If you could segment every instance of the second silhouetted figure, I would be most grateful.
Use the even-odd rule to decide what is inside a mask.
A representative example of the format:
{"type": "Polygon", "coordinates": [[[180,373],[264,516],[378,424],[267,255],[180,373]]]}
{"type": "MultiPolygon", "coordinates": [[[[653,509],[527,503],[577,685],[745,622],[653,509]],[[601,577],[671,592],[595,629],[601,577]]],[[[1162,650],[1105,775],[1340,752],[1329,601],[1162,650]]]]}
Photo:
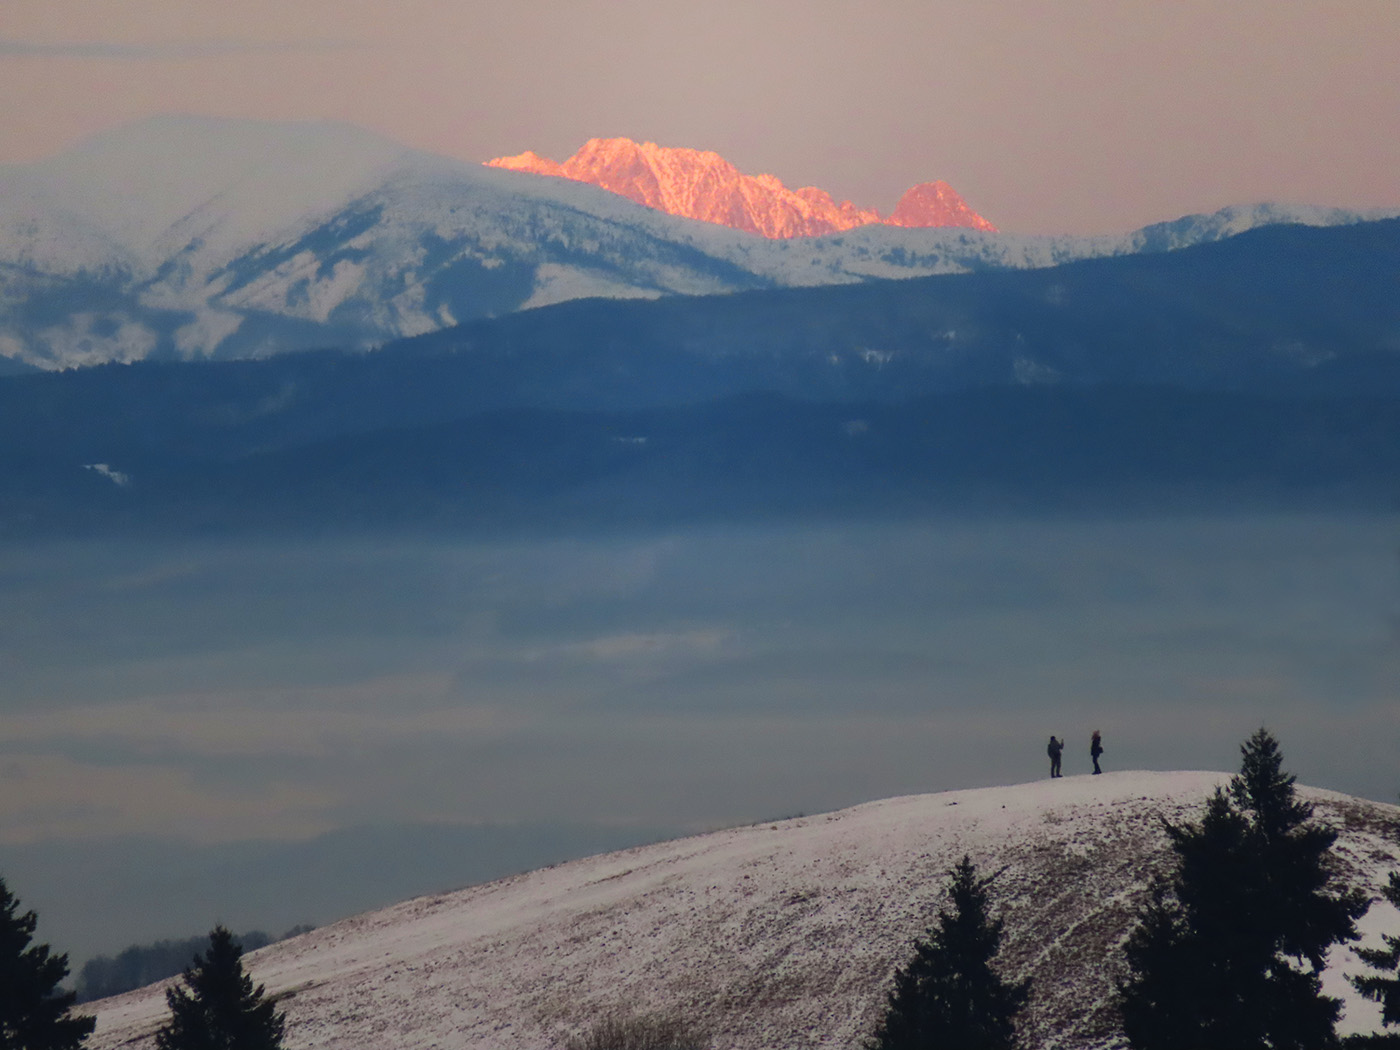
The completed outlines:
{"type": "Polygon", "coordinates": [[[1093,774],[1099,774],[1102,772],[1099,765],[1099,757],[1104,751],[1101,740],[1101,735],[1099,730],[1095,730],[1092,735],[1090,752],[1093,765],[1093,774]]]}
{"type": "Polygon", "coordinates": [[[1059,740],[1052,734],[1047,747],[1047,753],[1050,759],[1051,765],[1051,778],[1061,777],[1061,755],[1063,748],[1063,742],[1059,740]]]}

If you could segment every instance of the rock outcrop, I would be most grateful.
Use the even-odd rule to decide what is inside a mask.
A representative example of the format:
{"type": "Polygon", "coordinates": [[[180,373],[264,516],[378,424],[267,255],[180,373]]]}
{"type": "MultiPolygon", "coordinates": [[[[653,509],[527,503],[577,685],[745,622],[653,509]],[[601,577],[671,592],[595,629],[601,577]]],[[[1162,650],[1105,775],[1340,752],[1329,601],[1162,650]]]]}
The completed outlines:
{"type": "Polygon", "coordinates": [[[997,228],[970,208],[954,189],[942,180],[910,188],[888,220],[875,210],[861,208],[848,201],[837,202],[827,191],[812,186],[791,190],[772,174],[745,175],[716,152],[662,146],[622,138],[592,139],[562,164],[529,151],[488,161],[489,166],[565,178],[592,184],[669,214],[720,224],[774,238],[820,236],[879,222],[904,227],[963,227],[992,232],[997,228]]]}

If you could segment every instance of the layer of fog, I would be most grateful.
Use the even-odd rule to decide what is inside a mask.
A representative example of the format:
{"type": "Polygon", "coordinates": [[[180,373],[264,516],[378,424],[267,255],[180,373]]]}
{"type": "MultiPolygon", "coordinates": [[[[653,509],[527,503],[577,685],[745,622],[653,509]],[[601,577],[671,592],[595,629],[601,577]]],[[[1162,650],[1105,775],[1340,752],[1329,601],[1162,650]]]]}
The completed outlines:
{"type": "Polygon", "coordinates": [[[657,835],[829,809],[883,796],[1040,778],[1049,733],[1067,737],[1066,773],[1087,772],[1089,732],[1103,731],[1108,768],[1235,768],[1239,741],[1262,722],[1281,736],[1290,768],[1308,783],[1393,802],[1400,784],[1397,518],[1297,516],[1130,520],[992,520],[708,531],[529,544],[405,540],[163,545],[44,544],[0,552],[0,873],[41,917],[41,931],[78,957],[138,940],[187,935],[222,919],[237,928],[326,921],[348,910],[657,835]],[[441,837],[438,861],[394,869],[326,860],[392,840],[407,854],[441,837]],[[321,897],[288,889],[333,877],[344,884],[321,897]]]}

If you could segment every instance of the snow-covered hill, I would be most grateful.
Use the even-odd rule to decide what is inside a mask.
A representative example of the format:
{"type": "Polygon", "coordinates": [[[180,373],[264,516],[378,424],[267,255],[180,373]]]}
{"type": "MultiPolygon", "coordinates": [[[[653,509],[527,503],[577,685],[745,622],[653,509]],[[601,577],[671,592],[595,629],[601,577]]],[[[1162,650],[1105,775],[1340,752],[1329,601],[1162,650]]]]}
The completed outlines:
{"type": "MultiPolygon", "coordinates": [[[[833,813],[781,820],[590,858],[361,915],[251,954],[248,968],[285,1006],[290,1048],[457,1047],[545,1050],[611,1011],[673,1011],[712,1030],[716,1048],[850,1048],[875,1024],[889,979],[940,903],[948,869],[966,852],[984,872],[998,871],[994,897],[1007,925],[1004,966],[1036,981],[1025,1027],[1028,1047],[1106,1047],[1118,1044],[1110,1004],[1122,940],[1166,851],[1158,817],[1190,820],[1225,774],[1128,772],[884,800],[833,813]]],[[[1373,891],[1400,862],[1400,808],[1305,788],[1320,818],[1342,829],[1338,852],[1347,877],[1373,891]]],[[[152,1045],[151,1034],[166,1016],[162,988],[157,986],[94,1004],[99,1026],[90,1044],[95,1050],[152,1045]]],[[[1373,1030],[1378,1012],[1349,992],[1341,975],[1361,970],[1348,949],[1334,952],[1327,988],[1347,998],[1346,1030],[1373,1030]]],[[[1368,940],[1400,929],[1400,914],[1378,904],[1362,922],[1368,940]]]]}
{"type": "Polygon", "coordinates": [[[1289,221],[1328,225],[1364,218],[1346,211],[1255,206],[1188,218],[1117,237],[1022,237],[961,229],[858,228],[835,236],[776,242],[721,226],[666,215],[586,184],[472,165],[407,149],[361,129],[336,124],[254,122],[164,116],[108,131],[61,155],[37,163],[0,168],[0,356],[46,368],[142,359],[256,356],[328,344],[365,347],[469,320],[586,296],[627,297],[718,293],[759,287],[805,286],[1000,268],[1042,267],[1084,257],[1176,248],[1225,237],[1257,225],[1289,221]]]}

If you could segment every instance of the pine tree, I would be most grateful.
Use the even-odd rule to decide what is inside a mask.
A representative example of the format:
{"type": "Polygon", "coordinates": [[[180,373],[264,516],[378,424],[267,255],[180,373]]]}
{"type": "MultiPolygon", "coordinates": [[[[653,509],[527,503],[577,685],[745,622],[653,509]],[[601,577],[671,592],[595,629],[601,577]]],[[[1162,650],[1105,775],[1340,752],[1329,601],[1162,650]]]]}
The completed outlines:
{"type": "Polygon", "coordinates": [[[1247,981],[1254,955],[1246,951],[1233,922],[1252,897],[1255,872],[1247,861],[1248,822],[1232,808],[1226,795],[1217,789],[1199,825],[1165,828],[1178,859],[1178,873],[1172,881],[1158,885],[1137,929],[1131,935],[1124,950],[1133,978],[1122,990],[1121,1009],[1125,1031],[1133,1046],[1160,1050],[1205,1050],[1216,1047],[1251,1048],[1247,999],[1231,991],[1247,981]],[[1212,946],[1223,941],[1235,943],[1236,951],[1215,951],[1212,946]]]}
{"type": "Polygon", "coordinates": [[[29,946],[37,923],[34,911],[18,914],[19,902],[0,878],[0,1050],[69,1050],[80,1046],[96,1025],[94,1018],[69,1015],[75,994],[58,992],[57,985],[68,973],[66,954],[53,955],[47,944],[29,946]]]}
{"type": "MultiPolygon", "coordinates": [[[[1382,1004],[1382,1019],[1385,1026],[1400,1026],[1400,936],[1383,935],[1384,948],[1356,949],[1356,955],[1371,967],[1384,973],[1349,977],[1351,984],[1366,997],[1382,1004]]],[[[1382,891],[1383,897],[1397,908],[1400,908],[1400,873],[1393,872],[1386,887],[1382,891]]]]}
{"type": "Polygon", "coordinates": [[[883,1020],[866,1046],[868,1050],[1007,1050],[1016,1046],[1014,1019],[1028,1000],[1030,981],[1006,982],[990,966],[1000,946],[1003,922],[988,918],[988,887],[993,878],[980,879],[967,855],[953,870],[948,892],[952,907],[939,910],[935,927],[928,931],[926,940],[915,941],[913,960],[896,972],[883,1020]]]}
{"type": "Polygon", "coordinates": [[[189,990],[174,984],[166,993],[171,1014],[169,1021],[156,1033],[157,1050],[280,1050],[285,1020],[283,1015],[275,1012],[273,1003],[264,999],[264,986],[254,988],[251,978],[244,973],[241,962],[242,948],[221,924],[211,932],[209,948],[204,956],[197,956],[191,966],[184,971],[183,982],[189,990]]]}
{"type": "Polygon", "coordinates": [[[1320,974],[1330,945],[1356,939],[1355,919],[1365,912],[1368,901],[1359,891],[1333,887],[1328,858],[1337,833],[1312,821],[1313,807],[1297,798],[1292,775],[1284,774],[1278,742],[1263,728],[1242,745],[1243,765],[1226,792],[1216,790],[1199,825],[1165,826],[1178,865],[1172,877],[1157,888],[1125,950],[1130,974],[1120,986],[1120,1006],[1125,1032],[1136,1050],[1325,1050],[1338,1044],[1334,1029],[1341,1003],[1321,994],[1320,974]]]}

